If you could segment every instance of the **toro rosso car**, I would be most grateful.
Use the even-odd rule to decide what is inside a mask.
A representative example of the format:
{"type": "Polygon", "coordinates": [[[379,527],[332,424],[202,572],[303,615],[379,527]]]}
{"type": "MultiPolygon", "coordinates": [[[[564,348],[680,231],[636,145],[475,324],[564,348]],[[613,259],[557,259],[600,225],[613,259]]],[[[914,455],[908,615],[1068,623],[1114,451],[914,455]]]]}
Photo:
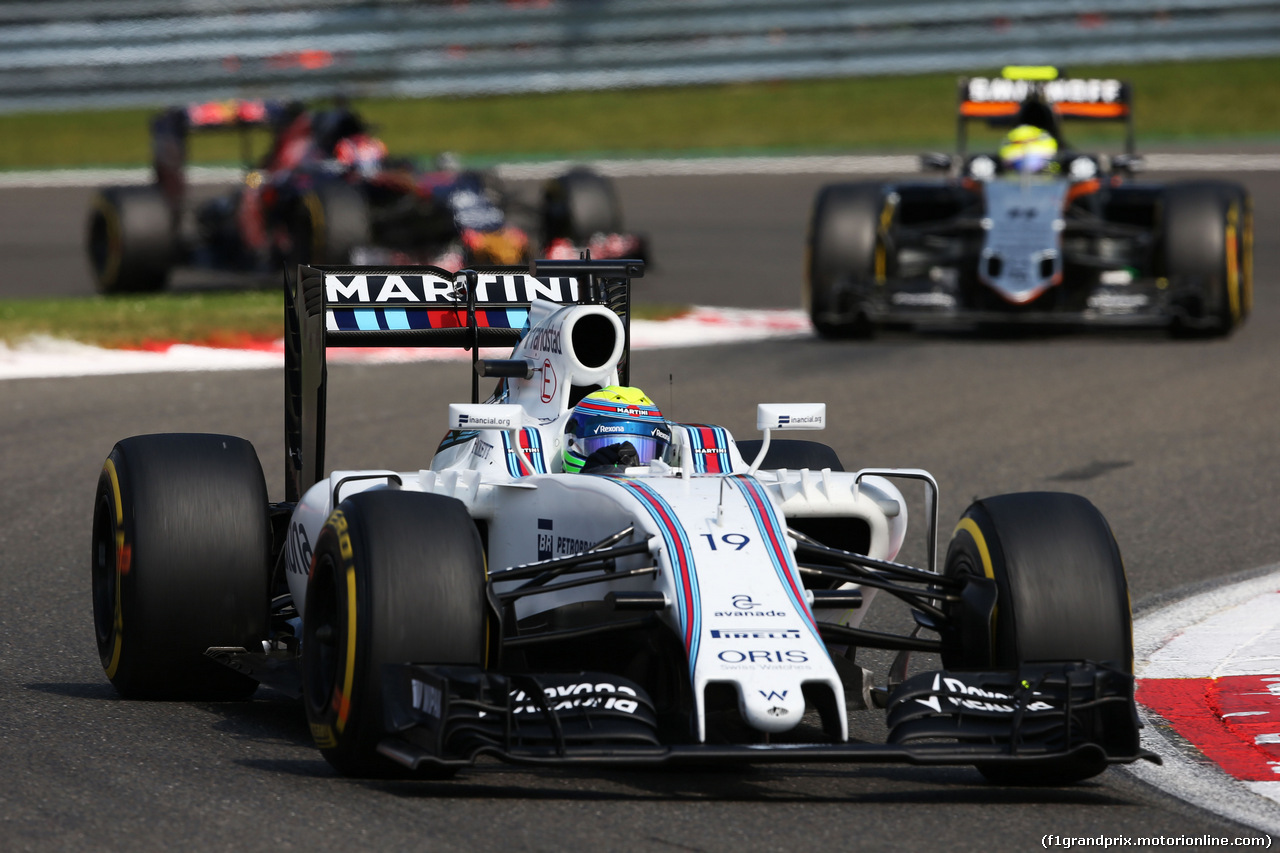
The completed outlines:
{"type": "Polygon", "coordinates": [[[358,115],[343,105],[312,111],[293,101],[231,101],[204,103],[170,109],[155,117],[151,126],[155,184],[104,188],[92,198],[86,238],[90,264],[98,289],[104,293],[163,290],[173,269],[181,267],[269,274],[304,263],[431,264],[455,271],[465,265],[526,263],[532,257],[577,257],[588,248],[598,257],[644,257],[644,240],[622,232],[621,210],[611,182],[580,167],[547,182],[536,207],[519,201],[490,173],[462,169],[447,155],[426,171],[404,159],[389,157],[385,146],[358,115]],[[247,168],[241,185],[229,193],[189,205],[186,168],[187,140],[192,133],[239,130],[247,168]],[[255,129],[269,133],[269,151],[254,163],[249,154],[255,129]]]}
{"type": "Polygon", "coordinates": [[[817,195],[808,232],[807,305],[817,332],[824,337],[866,336],[883,326],[1042,324],[1048,326],[1156,326],[1191,335],[1227,335],[1247,317],[1252,301],[1252,220],[1250,195],[1238,183],[1199,180],[1158,186],[1129,180],[1142,161],[1134,152],[1130,88],[1122,80],[1061,78],[1052,68],[1006,68],[1002,77],[959,80],[958,153],[924,155],[924,167],[948,173],[944,180],[828,185],[817,195]],[[1112,156],[1084,153],[1069,146],[1060,129],[1065,120],[1125,123],[1125,152],[1112,156]],[[967,153],[967,125],[977,119],[1010,132],[999,152],[967,153]]]}
{"type": "Polygon", "coordinates": [[[644,269],[640,261],[577,260],[463,270],[303,266],[287,291],[285,502],[269,503],[258,457],[248,441],[226,435],[138,435],[116,443],[99,478],[93,526],[93,597],[98,648],[108,677],[124,698],[243,700],[261,684],[299,696],[317,746],[336,770],[352,776],[448,776],[485,756],[522,764],[658,765],[777,762],[899,762],[972,765],[1001,782],[1067,783],[1143,757],[1133,697],[1131,621],[1122,559],[1103,515],[1083,497],[1059,493],[1011,494],[975,501],[959,521],[941,562],[936,555],[937,485],[922,469],[845,469],[832,447],[777,435],[825,427],[825,404],[760,404],[760,439],[738,440],[715,424],[668,422],[644,393],[628,385],[629,285],[644,269]],[[325,470],[326,350],[367,344],[470,347],[473,365],[473,399],[448,406],[448,429],[434,456],[413,470],[325,470]],[[895,560],[907,534],[908,506],[901,483],[924,495],[924,567],[895,560]],[[903,607],[900,632],[863,624],[874,602],[903,607]],[[859,713],[887,720],[888,738],[869,742],[853,735],[859,713]],[[478,347],[511,346],[506,358],[481,358],[478,347]],[[491,396],[479,403],[481,377],[497,379],[491,396]],[[885,661],[874,674],[862,665],[867,652],[885,661]]]}

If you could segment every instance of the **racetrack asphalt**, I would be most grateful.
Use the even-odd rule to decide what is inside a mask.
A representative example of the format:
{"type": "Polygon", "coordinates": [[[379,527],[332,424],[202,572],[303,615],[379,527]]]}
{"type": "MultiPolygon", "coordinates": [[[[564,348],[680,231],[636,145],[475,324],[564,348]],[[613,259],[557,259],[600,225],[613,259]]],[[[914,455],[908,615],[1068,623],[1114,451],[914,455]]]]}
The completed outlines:
{"type": "MultiPolygon", "coordinates": [[[[113,440],[139,432],[200,430],[244,435],[259,448],[273,499],[283,490],[281,379],[260,371],[14,380],[0,384],[0,436],[4,438],[0,577],[7,603],[0,611],[0,744],[8,770],[0,778],[0,846],[16,849],[229,849],[348,847],[537,850],[587,846],[652,850],[872,849],[1026,850],[1058,837],[1253,837],[1256,830],[1188,804],[1118,770],[1072,788],[1004,789],[983,785],[972,770],[874,766],[784,766],[682,773],[530,770],[485,764],[452,783],[376,784],[339,780],[313,751],[299,709],[265,691],[242,706],[120,702],[104,679],[94,651],[87,571],[92,489],[113,440]]],[[[1082,493],[1102,509],[1122,546],[1135,607],[1278,561],[1280,530],[1275,523],[1280,295],[1276,294],[1280,175],[1253,171],[1235,176],[1252,187],[1257,208],[1257,299],[1254,316],[1238,334],[1225,341],[1172,341],[1152,333],[1059,336],[887,335],[868,343],[830,343],[803,339],[645,352],[632,375],[674,419],[720,422],[740,437],[752,437],[756,401],[828,401],[830,426],[823,436],[850,466],[890,465],[928,468],[940,480],[943,536],[973,496],[1029,489],[1061,489],[1082,493]]],[[[637,286],[637,299],[756,308],[796,307],[805,219],[814,192],[828,176],[791,176],[618,179],[629,221],[654,237],[655,270],[637,286]]],[[[466,371],[436,365],[342,366],[331,368],[331,465],[419,468],[443,428],[443,404],[468,394],[466,371]]],[[[0,240],[6,253],[0,295],[90,292],[78,245],[85,190],[0,190],[0,240]]]]}

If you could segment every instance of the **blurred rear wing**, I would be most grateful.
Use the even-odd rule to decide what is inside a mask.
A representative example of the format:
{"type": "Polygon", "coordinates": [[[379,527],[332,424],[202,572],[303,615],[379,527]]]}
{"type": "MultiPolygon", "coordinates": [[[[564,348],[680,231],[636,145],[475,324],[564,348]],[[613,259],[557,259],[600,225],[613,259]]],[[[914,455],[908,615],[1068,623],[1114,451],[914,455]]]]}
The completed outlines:
{"type": "MultiPolygon", "coordinates": [[[[967,141],[967,122],[980,119],[993,126],[1014,126],[1032,110],[1050,111],[1056,126],[1057,120],[1120,121],[1126,124],[1126,153],[1134,153],[1131,88],[1126,81],[1109,78],[1082,78],[1058,77],[1056,69],[1007,69],[1001,77],[967,77],[958,79],[958,151],[964,155],[967,141]],[[1036,76],[1041,70],[1053,73],[1036,76]]],[[[1047,128],[1057,134],[1057,127],[1047,128]]]]}
{"type": "Polygon", "coordinates": [[[630,280],[643,276],[643,260],[534,261],[530,267],[478,267],[453,273],[434,267],[299,266],[297,276],[285,281],[285,379],[286,501],[295,501],[323,475],[327,372],[326,351],[332,347],[449,347],[470,351],[472,363],[472,402],[478,402],[479,347],[515,347],[525,328],[533,298],[565,304],[603,304],[619,315],[624,328],[624,350],[618,367],[621,383],[629,384],[630,280]]]}

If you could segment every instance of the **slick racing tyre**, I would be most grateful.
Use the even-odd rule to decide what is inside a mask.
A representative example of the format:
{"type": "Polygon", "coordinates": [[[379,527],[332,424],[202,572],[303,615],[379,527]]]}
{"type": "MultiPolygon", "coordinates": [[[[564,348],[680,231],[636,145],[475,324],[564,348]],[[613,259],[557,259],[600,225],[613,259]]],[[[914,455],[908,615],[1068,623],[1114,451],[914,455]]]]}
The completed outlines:
{"type": "Polygon", "coordinates": [[[327,264],[343,265],[351,263],[351,250],[371,243],[370,213],[365,196],[357,187],[341,182],[318,183],[300,197],[292,215],[289,230],[291,246],[286,258],[290,275],[294,274],[298,264],[322,265],[327,264]]]}
{"type": "Polygon", "coordinates": [[[1252,307],[1252,205],[1250,195],[1237,184],[1217,180],[1170,185],[1164,192],[1162,212],[1165,275],[1181,295],[1182,316],[1176,319],[1173,328],[1175,335],[1190,337],[1220,337],[1228,335],[1243,322],[1252,307]]]}
{"type": "Polygon", "coordinates": [[[883,189],[879,184],[832,184],[821,190],[815,202],[809,227],[807,253],[807,304],[815,330],[824,338],[866,338],[874,334],[875,326],[865,310],[865,302],[874,279],[879,222],[883,206],[883,189]]]}
{"type": "MultiPolygon", "coordinates": [[[[988,671],[1013,670],[1024,664],[1090,661],[1133,674],[1133,644],[1127,584],[1118,547],[1103,515],[1086,498],[1066,493],[1037,492],[1004,495],[975,501],[962,516],[948,548],[944,571],[949,577],[984,576],[995,582],[996,598],[990,626],[962,626],[968,631],[990,637],[985,647],[944,648],[943,663],[947,669],[988,671]]],[[[1001,784],[1066,784],[1094,776],[1106,768],[1105,759],[1098,755],[1013,764],[979,765],[978,769],[991,781],[1001,784]]],[[[1136,724],[1130,707],[1109,705],[1078,713],[1087,739],[1097,744],[1131,730],[1136,742],[1136,724]]],[[[952,621],[964,620],[965,614],[953,611],[952,621]]]]}
{"type": "MultiPolygon", "coordinates": [[[[784,468],[791,470],[809,469],[815,471],[826,469],[841,472],[845,470],[835,450],[827,445],[815,441],[786,439],[772,439],[765,457],[760,467],[766,470],[772,470],[784,468]]],[[[757,439],[737,441],[738,450],[749,466],[758,454],[763,442],[757,439]]]]}
{"type": "Polygon", "coordinates": [[[262,470],[252,444],[236,437],[200,434],[161,434],[132,437],[118,442],[107,459],[97,485],[92,538],[92,585],[97,645],[106,674],[121,696],[127,699],[233,700],[247,698],[258,683],[204,656],[210,647],[238,647],[257,652],[268,635],[270,532],[267,495],[262,470]]]}
{"type": "Polygon", "coordinates": [[[548,182],[544,187],[543,204],[544,244],[556,239],[567,239],[577,246],[586,246],[594,234],[614,234],[622,231],[622,215],[613,185],[608,179],[585,168],[577,168],[548,182]]]}
{"type": "MultiPolygon", "coordinates": [[[[487,623],[484,556],[477,528],[460,500],[437,495],[382,489],[351,495],[332,513],[319,537],[305,601],[302,654],[305,707],[313,736],[327,761],[343,775],[361,777],[398,777],[409,772],[376,751],[384,735],[382,686],[386,664],[415,663],[484,666],[487,623]]],[[[453,774],[447,770],[429,773],[439,779],[453,774]]]]}
{"type": "Polygon", "coordinates": [[[165,287],[177,251],[171,212],[159,186],[106,187],[96,193],[91,202],[86,238],[88,255],[97,290],[104,294],[159,291],[165,287]]]}

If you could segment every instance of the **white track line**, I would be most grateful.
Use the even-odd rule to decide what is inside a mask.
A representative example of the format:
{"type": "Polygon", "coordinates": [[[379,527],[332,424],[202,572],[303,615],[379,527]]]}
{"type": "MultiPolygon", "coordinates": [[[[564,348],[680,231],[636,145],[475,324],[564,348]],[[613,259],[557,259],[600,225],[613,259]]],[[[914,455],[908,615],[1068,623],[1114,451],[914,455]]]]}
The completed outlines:
{"type": "MultiPolygon", "coordinates": [[[[1246,581],[1196,594],[1142,616],[1134,623],[1135,669],[1138,678],[1211,677],[1280,671],[1276,663],[1280,650],[1280,614],[1274,607],[1275,594],[1280,588],[1280,564],[1246,581]]],[[[1141,762],[1123,768],[1148,784],[1203,809],[1280,838],[1280,782],[1242,782],[1226,774],[1139,705],[1144,724],[1143,745],[1163,758],[1163,767],[1141,762]]]]}
{"type": "MultiPolygon", "coordinates": [[[[541,180],[557,176],[574,166],[587,165],[602,174],[613,177],[830,174],[868,175],[873,174],[911,174],[919,172],[919,158],[911,155],[712,157],[677,159],[644,158],[640,159],[567,160],[502,164],[494,168],[501,177],[513,180],[541,180]]],[[[73,169],[0,172],[0,188],[48,188],[150,183],[153,178],[150,168],[122,168],[118,169],[73,169]]],[[[1196,171],[1221,172],[1280,171],[1280,154],[1241,154],[1154,153],[1144,155],[1147,171],[1196,171]]],[[[222,167],[190,167],[187,181],[193,185],[236,183],[243,174],[242,169],[222,167]]]]}
{"type": "MultiPolygon", "coordinates": [[[[104,349],[66,340],[38,336],[10,349],[0,341],[0,380],[12,379],[165,372],[276,369],[283,367],[283,344],[243,350],[184,345],[174,345],[162,352],[104,349]]],[[[666,321],[634,320],[631,325],[632,348],[636,350],[720,344],[772,338],[807,337],[814,333],[806,312],[796,309],[728,309],[697,307],[681,317],[666,321]]],[[[470,359],[469,352],[445,348],[336,348],[328,351],[329,362],[390,363],[470,359]]],[[[493,355],[505,355],[506,351],[493,350],[493,355]]]]}

